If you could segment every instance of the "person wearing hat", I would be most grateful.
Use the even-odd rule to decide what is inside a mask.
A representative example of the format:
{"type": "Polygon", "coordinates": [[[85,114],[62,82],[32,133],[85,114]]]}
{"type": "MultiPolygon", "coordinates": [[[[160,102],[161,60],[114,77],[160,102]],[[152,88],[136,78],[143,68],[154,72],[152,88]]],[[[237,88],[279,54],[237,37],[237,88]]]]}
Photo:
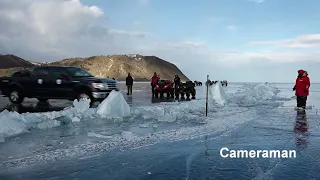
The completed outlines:
{"type": "Polygon", "coordinates": [[[307,96],[309,95],[310,81],[309,77],[307,72],[301,69],[299,70],[298,71],[298,77],[297,77],[295,86],[293,87],[293,91],[295,91],[295,93],[297,101],[297,109],[302,110],[303,108],[304,110],[306,106],[307,96]]]}

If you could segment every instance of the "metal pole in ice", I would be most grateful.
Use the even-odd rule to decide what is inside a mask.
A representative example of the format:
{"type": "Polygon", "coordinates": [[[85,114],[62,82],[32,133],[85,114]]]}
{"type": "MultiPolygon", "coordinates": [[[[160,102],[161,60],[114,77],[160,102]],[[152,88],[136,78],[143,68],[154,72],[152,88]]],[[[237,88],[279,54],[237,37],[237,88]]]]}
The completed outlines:
{"type": "Polygon", "coordinates": [[[209,79],[209,75],[207,75],[206,88],[206,117],[208,114],[208,89],[209,85],[208,81],[209,79]]]}

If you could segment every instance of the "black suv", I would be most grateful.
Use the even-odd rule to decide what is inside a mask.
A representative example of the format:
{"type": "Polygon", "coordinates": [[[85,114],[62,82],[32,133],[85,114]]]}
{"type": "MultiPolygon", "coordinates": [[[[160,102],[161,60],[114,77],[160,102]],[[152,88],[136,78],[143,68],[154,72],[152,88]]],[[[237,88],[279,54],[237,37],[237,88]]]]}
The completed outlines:
{"type": "Polygon", "coordinates": [[[40,66],[35,68],[20,71],[13,73],[11,77],[4,77],[0,78],[0,90],[2,94],[8,97],[13,104],[18,104],[22,103],[25,97],[32,98],[36,98],[43,103],[49,99],[66,99],[71,100],[85,98],[89,98],[92,103],[96,101],[103,101],[109,94],[113,90],[118,91],[116,80],[99,78],[95,77],[85,70],[81,68],[68,66],[40,66]]]}

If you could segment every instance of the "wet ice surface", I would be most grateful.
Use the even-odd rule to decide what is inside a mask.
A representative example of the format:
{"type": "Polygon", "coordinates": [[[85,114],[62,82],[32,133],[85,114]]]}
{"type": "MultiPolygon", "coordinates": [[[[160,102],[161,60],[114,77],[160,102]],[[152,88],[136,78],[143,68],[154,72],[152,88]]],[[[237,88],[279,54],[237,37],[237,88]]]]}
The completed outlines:
{"type": "Polygon", "coordinates": [[[297,113],[293,111],[294,102],[291,98],[293,94],[291,84],[277,84],[273,86],[257,85],[230,84],[227,88],[222,87],[226,94],[214,94],[210,100],[209,108],[209,116],[205,118],[205,87],[197,87],[197,100],[182,102],[161,102],[150,99],[149,84],[137,84],[132,96],[123,95],[130,106],[130,116],[124,118],[113,116],[96,116],[91,109],[81,116],[75,113],[64,116],[58,120],[59,125],[40,122],[41,126],[19,135],[10,137],[0,137],[0,141],[5,140],[0,146],[0,179],[126,179],[273,179],[319,179],[320,156],[318,152],[320,140],[319,127],[320,120],[317,114],[317,108],[320,101],[320,93],[316,92],[318,85],[313,85],[308,104],[316,106],[311,110],[307,110],[308,132],[293,131],[297,126],[297,113]],[[221,159],[219,152],[222,147],[227,147],[231,149],[295,149],[298,153],[296,159],[221,159]]]}

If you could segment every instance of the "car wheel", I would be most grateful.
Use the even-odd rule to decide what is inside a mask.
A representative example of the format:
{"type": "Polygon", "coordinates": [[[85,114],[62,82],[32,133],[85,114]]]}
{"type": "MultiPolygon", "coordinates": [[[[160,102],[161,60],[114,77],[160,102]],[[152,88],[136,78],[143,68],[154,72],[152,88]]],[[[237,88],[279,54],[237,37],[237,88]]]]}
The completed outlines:
{"type": "Polygon", "coordinates": [[[43,102],[47,102],[49,100],[46,98],[38,98],[37,97],[38,101],[43,102]]]}
{"type": "Polygon", "coordinates": [[[16,104],[21,104],[23,102],[24,98],[24,97],[20,91],[16,89],[12,89],[11,91],[10,89],[9,95],[9,99],[11,103],[16,104]]]}
{"type": "Polygon", "coordinates": [[[13,104],[10,106],[10,111],[17,112],[19,112],[20,108],[21,105],[13,104]]]}
{"type": "Polygon", "coordinates": [[[86,92],[81,92],[79,93],[78,94],[77,98],[79,102],[81,98],[82,99],[89,99],[90,101],[90,105],[91,107],[94,103],[92,96],[88,93],[86,92]]]}

